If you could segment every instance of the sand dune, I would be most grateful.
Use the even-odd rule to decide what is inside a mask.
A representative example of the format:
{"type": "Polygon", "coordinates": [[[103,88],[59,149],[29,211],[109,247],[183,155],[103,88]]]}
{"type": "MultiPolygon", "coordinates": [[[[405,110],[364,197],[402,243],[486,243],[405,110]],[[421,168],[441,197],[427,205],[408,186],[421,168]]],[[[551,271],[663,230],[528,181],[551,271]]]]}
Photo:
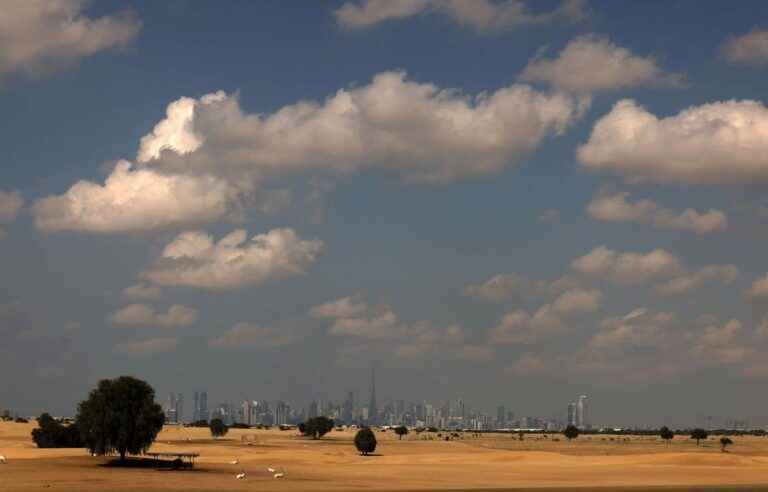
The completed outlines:
{"type": "Polygon", "coordinates": [[[298,436],[295,431],[263,430],[232,430],[224,439],[212,440],[207,430],[166,426],[153,446],[152,451],[193,451],[201,454],[195,471],[174,472],[151,469],[128,469],[103,466],[110,458],[89,456],[83,449],[37,449],[29,438],[33,424],[0,423],[0,453],[9,459],[0,469],[0,491],[37,490],[45,486],[65,491],[202,490],[276,490],[303,491],[371,489],[380,490],[482,490],[486,489],[593,490],[598,489],[657,490],[768,490],[768,438],[736,438],[730,453],[722,453],[713,439],[697,447],[693,441],[679,437],[669,446],[657,439],[638,437],[613,441],[593,436],[569,443],[555,437],[529,437],[522,441],[511,435],[466,436],[446,443],[433,435],[412,433],[401,442],[391,433],[376,433],[379,440],[376,457],[360,457],[352,444],[353,433],[334,431],[322,440],[314,441],[298,436]],[[285,478],[277,480],[266,470],[270,467],[286,473],[285,478]],[[235,480],[234,475],[246,471],[247,480],[235,480]]]}

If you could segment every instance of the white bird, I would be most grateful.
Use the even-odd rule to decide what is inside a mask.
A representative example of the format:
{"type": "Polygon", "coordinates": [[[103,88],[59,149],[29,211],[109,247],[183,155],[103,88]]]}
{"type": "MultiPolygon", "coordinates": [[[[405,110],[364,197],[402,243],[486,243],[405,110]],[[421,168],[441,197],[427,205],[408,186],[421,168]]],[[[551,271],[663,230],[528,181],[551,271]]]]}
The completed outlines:
{"type": "Polygon", "coordinates": [[[234,477],[239,480],[243,480],[246,478],[246,474],[245,472],[241,472],[234,477]]]}
{"type": "Polygon", "coordinates": [[[276,470],[273,468],[269,467],[268,469],[267,467],[268,472],[273,473],[275,473],[276,470]]]}
{"type": "Polygon", "coordinates": [[[280,472],[282,473],[278,473],[274,474],[274,478],[282,478],[284,477],[284,473],[280,472]]]}
{"type": "Polygon", "coordinates": [[[7,462],[6,456],[0,455],[0,464],[6,464],[7,462]]]}
{"type": "Polygon", "coordinates": [[[236,460],[230,461],[230,464],[235,465],[239,464],[239,460],[238,459],[234,459],[236,460]]]}

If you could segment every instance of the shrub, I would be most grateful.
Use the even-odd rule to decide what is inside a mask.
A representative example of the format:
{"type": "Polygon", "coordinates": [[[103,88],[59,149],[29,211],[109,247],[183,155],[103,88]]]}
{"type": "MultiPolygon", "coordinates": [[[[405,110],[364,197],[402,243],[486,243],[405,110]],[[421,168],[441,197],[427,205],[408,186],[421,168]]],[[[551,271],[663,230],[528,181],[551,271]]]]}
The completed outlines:
{"type": "Polygon", "coordinates": [[[221,437],[227,434],[229,429],[228,426],[220,419],[216,418],[211,420],[209,427],[212,436],[215,438],[221,437]]]}
{"type": "Polygon", "coordinates": [[[354,441],[356,448],[363,456],[367,456],[375,451],[377,444],[375,435],[370,428],[364,428],[359,430],[355,436],[354,441]]]}
{"type": "Polygon", "coordinates": [[[80,430],[77,424],[64,425],[50,416],[49,414],[43,413],[37,420],[39,427],[33,430],[31,434],[34,442],[40,448],[80,448],[85,447],[80,430]]]}

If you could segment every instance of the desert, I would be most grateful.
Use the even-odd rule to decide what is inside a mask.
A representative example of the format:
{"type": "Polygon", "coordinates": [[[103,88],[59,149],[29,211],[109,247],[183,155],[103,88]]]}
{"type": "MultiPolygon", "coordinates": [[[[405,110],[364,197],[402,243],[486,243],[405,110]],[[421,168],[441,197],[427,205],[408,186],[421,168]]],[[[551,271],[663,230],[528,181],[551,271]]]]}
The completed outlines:
{"type": "Polygon", "coordinates": [[[38,449],[29,437],[35,423],[0,423],[0,452],[8,461],[0,467],[0,488],[3,492],[48,489],[64,491],[253,490],[319,491],[324,490],[526,490],[557,491],[564,490],[647,491],[749,491],[768,490],[768,438],[747,436],[733,437],[734,445],[723,453],[715,436],[698,445],[686,436],[678,436],[668,445],[656,436],[617,436],[583,435],[569,442],[557,434],[526,434],[521,442],[517,434],[491,433],[459,433],[459,437],[445,442],[445,433],[411,433],[400,441],[392,431],[375,431],[379,445],[374,456],[361,457],[352,443],[354,430],[334,430],[317,441],[300,435],[296,430],[233,429],[223,438],[213,439],[208,429],[165,425],[150,452],[199,452],[193,470],[174,471],[150,467],[142,468],[107,466],[115,457],[92,457],[83,449],[38,449]],[[285,477],[276,480],[268,468],[284,473],[285,477]],[[236,480],[235,475],[245,472],[245,480],[236,480]]]}

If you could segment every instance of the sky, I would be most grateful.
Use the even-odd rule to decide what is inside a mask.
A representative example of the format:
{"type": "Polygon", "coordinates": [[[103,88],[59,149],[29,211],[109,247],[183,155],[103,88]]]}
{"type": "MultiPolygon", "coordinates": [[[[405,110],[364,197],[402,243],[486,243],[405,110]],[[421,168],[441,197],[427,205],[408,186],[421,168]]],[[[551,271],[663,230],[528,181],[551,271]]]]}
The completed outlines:
{"type": "Polygon", "coordinates": [[[212,403],[258,398],[304,405],[313,398],[343,400],[348,390],[367,400],[370,369],[376,365],[378,398],[439,401],[458,398],[489,412],[501,403],[521,415],[563,418],[568,401],[587,393],[593,422],[617,425],[691,425],[737,418],[766,426],[768,329],[768,198],[768,117],[764,83],[768,61],[768,4],[764,2],[666,1],[368,0],[285,2],[12,0],[0,11],[0,375],[0,405],[20,412],[69,414],[99,379],[128,374],[150,381],[162,401],[167,393],[207,390],[212,403]]]}

